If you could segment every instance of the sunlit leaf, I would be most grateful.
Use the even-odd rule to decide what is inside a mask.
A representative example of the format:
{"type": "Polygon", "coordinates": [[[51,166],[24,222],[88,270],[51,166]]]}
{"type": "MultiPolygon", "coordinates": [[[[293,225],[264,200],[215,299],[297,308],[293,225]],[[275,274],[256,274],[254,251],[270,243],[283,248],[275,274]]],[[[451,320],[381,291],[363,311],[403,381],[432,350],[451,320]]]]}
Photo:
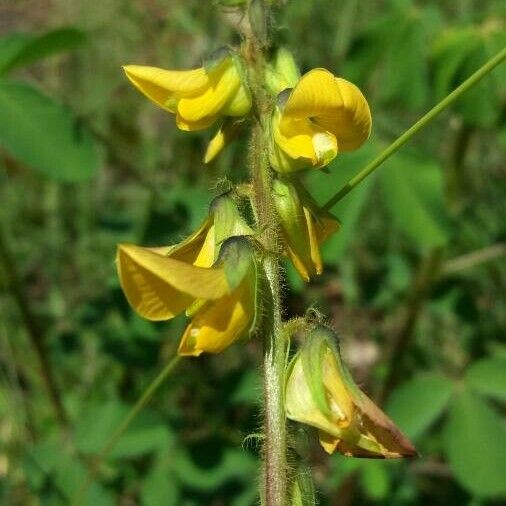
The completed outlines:
{"type": "Polygon", "coordinates": [[[380,178],[386,207],[390,213],[393,223],[398,226],[411,241],[422,251],[434,247],[444,245],[448,239],[448,221],[443,192],[443,177],[441,169],[436,163],[419,159],[408,155],[399,155],[386,163],[381,171],[380,178]]]}
{"type": "Polygon", "coordinates": [[[447,405],[453,389],[453,382],[449,379],[436,373],[417,375],[397,388],[392,394],[388,403],[386,411],[389,415],[407,436],[413,439],[418,438],[425,433],[436,420],[441,416],[447,405]]]}
{"type": "Polygon", "coordinates": [[[16,68],[27,65],[46,57],[59,53],[72,50],[84,43],[86,39],[84,32],[74,28],[61,28],[46,33],[39,36],[35,36],[26,34],[14,35],[0,41],[0,74],[4,74],[16,68]],[[5,44],[12,49],[8,53],[4,47],[5,44]],[[6,53],[10,56],[8,58],[4,57],[6,53]]]}
{"type": "Polygon", "coordinates": [[[446,453],[450,466],[461,486],[471,493],[481,497],[506,497],[506,482],[504,478],[504,471],[506,467],[506,437],[504,425],[497,413],[483,400],[473,393],[464,391],[453,400],[451,407],[449,420],[446,427],[444,441],[446,453]]]}
{"type": "Polygon", "coordinates": [[[470,366],[466,373],[465,380],[469,386],[478,392],[499,400],[506,401],[506,360],[499,358],[487,358],[475,362],[470,366]]]}
{"type": "Polygon", "coordinates": [[[0,80],[0,145],[19,161],[39,173],[52,179],[69,182],[76,182],[88,180],[98,168],[99,160],[96,147],[88,131],[67,109],[53,101],[28,84],[0,80]]]}

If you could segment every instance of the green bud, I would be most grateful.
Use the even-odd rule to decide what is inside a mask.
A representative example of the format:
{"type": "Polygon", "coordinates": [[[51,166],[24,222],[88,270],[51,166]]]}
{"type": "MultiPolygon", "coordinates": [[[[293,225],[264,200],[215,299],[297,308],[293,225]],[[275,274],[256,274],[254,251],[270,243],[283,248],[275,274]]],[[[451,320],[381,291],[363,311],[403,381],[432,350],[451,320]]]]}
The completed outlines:
{"type": "Polygon", "coordinates": [[[321,325],[315,325],[309,332],[301,349],[292,361],[287,371],[287,379],[285,392],[287,417],[293,420],[308,424],[319,429],[320,443],[329,454],[336,450],[347,456],[375,458],[391,458],[412,457],[417,455],[415,448],[388,417],[359,389],[341,358],[335,333],[328,328],[321,325]]]}
{"type": "Polygon", "coordinates": [[[210,213],[214,216],[215,238],[217,246],[227,239],[234,236],[247,236],[255,234],[242,217],[235,202],[229,194],[224,194],[214,199],[210,207],[210,213]]]}

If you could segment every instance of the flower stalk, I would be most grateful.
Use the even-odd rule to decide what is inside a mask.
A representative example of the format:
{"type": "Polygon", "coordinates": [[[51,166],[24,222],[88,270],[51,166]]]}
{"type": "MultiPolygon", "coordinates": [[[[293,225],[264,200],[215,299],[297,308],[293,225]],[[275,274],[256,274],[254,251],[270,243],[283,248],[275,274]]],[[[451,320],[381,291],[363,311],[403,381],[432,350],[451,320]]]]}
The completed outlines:
{"type": "Polygon", "coordinates": [[[266,506],[283,506],[287,504],[286,419],[284,404],[284,374],[287,350],[287,342],[283,337],[281,316],[282,312],[279,257],[278,248],[280,241],[280,233],[277,215],[274,207],[272,187],[273,176],[268,154],[270,138],[270,120],[273,104],[265,91],[266,85],[266,66],[264,54],[267,40],[260,40],[255,31],[255,26],[267,26],[267,7],[263,0],[250,2],[248,11],[249,17],[245,37],[244,56],[247,67],[248,82],[251,90],[254,114],[249,156],[249,161],[253,191],[252,204],[258,228],[263,231],[260,238],[264,249],[263,269],[266,277],[264,300],[265,304],[262,321],[258,331],[264,342],[263,374],[264,378],[264,433],[262,491],[263,501],[266,506]]]}
{"type": "Polygon", "coordinates": [[[506,59],[506,49],[503,49],[489,60],[467,79],[435,106],[399,137],[355,176],[348,181],[337,193],[326,202],[323,208],[329,210],[333,207],[349,193],[368,176],[372,173],[385,161],[395,153],[415,135],[461,96],[475,85],[506,59]]]}

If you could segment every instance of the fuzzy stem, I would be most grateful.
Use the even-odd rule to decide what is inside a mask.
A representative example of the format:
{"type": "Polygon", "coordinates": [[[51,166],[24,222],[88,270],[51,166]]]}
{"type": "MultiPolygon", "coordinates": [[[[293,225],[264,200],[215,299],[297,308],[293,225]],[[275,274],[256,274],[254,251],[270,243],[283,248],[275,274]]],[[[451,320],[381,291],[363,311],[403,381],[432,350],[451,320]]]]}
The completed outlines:
{"type": "Polygon", "coordinates": [[[263,502],[266,506],[286,506],[287,499],[286,420],[284,406],[284,375],[287,346],[282,329],[282,315],[279,255],[277,250],[279,242],[279,227],[272,200],[272,171],[269,164],[268,151],[270,132],[270,118],[272,110],[272,101],[265,91],[265,65],[264,52],[267,45],[264,32],[257,28],[267,26],[267,7],[263,0],[254,0],[249,3],[247,28],[243,30],[245,36],[244,57],[246,62],[249,85],[252,94],[254,119],[249,158],[253,191],[252,202],[259,230],[263,231],[260,238],[265,252],[263,266],[266,277],[266,292],[263,298],[265,306],[260,331],[264,341],[264,358],[263,362],[264,384],[264,436],[262,490],[263,502]]]}
{"type": "Polygon", "coordinates": [[[398,138],[377,157],[373,160],[355,176],[348,181],[322,208],[329,210],[350,192],[368,176],[372,173],[385,161],[397,151],[417,133],[426,126],[437,116],[462,95],[476,84],[496,67],[503,62],[506,57],[506,49],[503,49],[481,67],[419,120],[398,138]]]}

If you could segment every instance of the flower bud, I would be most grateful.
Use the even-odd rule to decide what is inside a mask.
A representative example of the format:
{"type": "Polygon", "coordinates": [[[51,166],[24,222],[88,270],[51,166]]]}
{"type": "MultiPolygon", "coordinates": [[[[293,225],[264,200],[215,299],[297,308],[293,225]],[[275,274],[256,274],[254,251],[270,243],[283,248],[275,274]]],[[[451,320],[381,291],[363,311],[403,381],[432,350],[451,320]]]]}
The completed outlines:
{"type": "Polygon", "coordinates": [[[273,183],[274,197],[274,202],[280,221],[286,252],[302,278],[306,281],[315,276],[321,274],[323,269],[319,246],[323,241],[340,228],[340,223],[332,214],[319,208],[301,184],[297,182],[292,183],[286,179],[276,178],[273,183]]]}
{"type": "Polygon", "coordinates": [[[273,95],[277,95],[286,89],[294,87],[300,78],[300,73],[291,52],[285,48],[281,47],[276,53],[273,61],[267,66],[266,73],[266,80],[268,88],[273,95]]]}
{"type": "Polygon", "coordinates": [[[349,371],[343,362],[336,344],[337,336],[328,328],[319,325],[310,330],[305,342],[288,369],[285,395],[287,418],[316,427],[319,431],[320,442],[325,451],[332,453],[336,450],[347,456],[375,458],[391,458],[412,457],[417,455],[415,448],[393,423],[359,388],[353,380],[349,371]]]}

